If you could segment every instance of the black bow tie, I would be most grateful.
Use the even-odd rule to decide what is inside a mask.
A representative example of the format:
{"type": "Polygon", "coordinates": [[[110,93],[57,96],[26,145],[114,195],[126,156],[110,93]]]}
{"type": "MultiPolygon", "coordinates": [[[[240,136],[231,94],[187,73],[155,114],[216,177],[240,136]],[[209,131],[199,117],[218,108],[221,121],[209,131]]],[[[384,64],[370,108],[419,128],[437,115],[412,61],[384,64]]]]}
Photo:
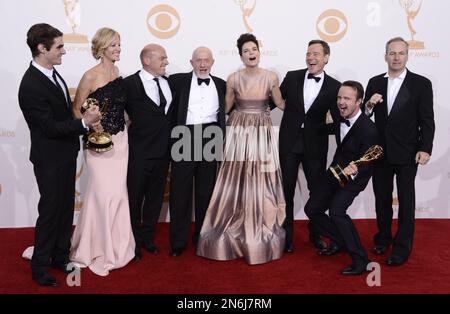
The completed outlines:
{"type": "Polygon", "coordinates": [[[205,83],[207,85],[209,85],[210,81],[210,78],[204,78],[206,79],[198,78],[197,79],[198,85],[202,85],[200,84],[205,83]]]}
{"type": "Polygon", "coordinates": [[[321,79],[321,77],[317,77],[313,75],[310,73],[309,72],[307,78],[309,79],[313,79],[318,83],[321,79]]]}
{"type": "Polygon", "coordinates": [[[344,123],[348,126],[346,127],[350,127],[350,121],[341,117],[340,119],[340,123],[344,123]]]}

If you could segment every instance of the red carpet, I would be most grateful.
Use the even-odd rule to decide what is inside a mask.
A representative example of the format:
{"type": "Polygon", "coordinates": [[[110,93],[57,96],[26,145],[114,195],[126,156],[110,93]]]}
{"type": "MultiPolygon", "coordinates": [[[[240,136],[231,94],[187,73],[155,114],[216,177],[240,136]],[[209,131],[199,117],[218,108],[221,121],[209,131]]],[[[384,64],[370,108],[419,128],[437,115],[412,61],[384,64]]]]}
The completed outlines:
{"type": "MultiPolygon", "coordinates": [[[[285,254],[281,260],[262,265],[248,266],[243,259],[224,262],[207,260],[196,256],[191,245],[180,257],[174,258],[168,256],[168,223],[158,224],[156,243],[162,250],[157,256],[145,252],[141,262],[132,262],[122,269],[114,270],[106,277],[98,277],[87,269],[81,269],[81,287],[70,287],[66,285],[65,275],[55,269],[51,271],[62,284],[57,288],[40,287],[31,280],[31,271],[28,262],[21,257],[22,251],[33,242],[33,228],[0,229],[0,293],[107,293],[208,294],[212,293],[231,294],[248,294],[359,293],[450,293],[450,219],[421,219],[416,221],[414,249],[409,261],[401,267],[392,268],[384,265],[385,256],[379,257],[369,253],[369,259],[381,264],[381,286],[369,287],[366,283],[366,276],[346,277],[339,274],[340,270],[350,264],[350,259],[346,254],[340,253],[331,257],[318,256],[315,249],[307,240],[306,221],[296,221],[295,253],[285,254]]],[[[375,220],[355,220],[366,250],[372,247],[372,237],[376,228],[375,220]]]]}

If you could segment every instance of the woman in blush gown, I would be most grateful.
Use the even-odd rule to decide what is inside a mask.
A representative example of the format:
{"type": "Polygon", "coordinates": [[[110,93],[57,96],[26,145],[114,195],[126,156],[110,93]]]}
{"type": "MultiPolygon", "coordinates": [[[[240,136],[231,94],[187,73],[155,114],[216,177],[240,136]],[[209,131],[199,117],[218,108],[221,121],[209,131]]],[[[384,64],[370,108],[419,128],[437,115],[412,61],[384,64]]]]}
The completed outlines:
{"type": "Polygon", "coordinates": [[[267,109],[270,96],[279,109],[284,109],[284,104],[279,87],[278,78],[275,73],[258,67],[260,55],[258,42],[253,34],[242,34],[236,43],[245,68],[231,74],[227,79],[226,108],[227,113],[234,106],[227,122],[227,135],[224,154],[224,160],[221,164],[213,194],[205,217],[197,247],[197,255],[216,260],[228,260],[244,257],[248,264],[260,264],[281,258],[284,248],[285,232],[282,226],[285,216],[285,202],[278,156],[277,141],[267,109]]]}
{"type": "Polygon", "coordinates": [[[101,109],[106,104],[100,124],[96,126],[96,130],[102,130],[111,134],[114,145],[111,150],[99,153],[85,148],[84,155],[88,173],[88,179],[84,201],[72,239],[70,258],[77,267],[89,267],[96,275],[107,276],[110,270],[122,267],[134,258],[135,243],[131,227],[127,188],[126,182],[128,157],[128,138],[124,115],[125,95],[122,78],[114,62],[119,60],[121,51],[119,34],[114,30],[107,28],[102,28],[97,31],[92,40],[92,51],[94,58],[100,59],[100,63],[89,70],[84,74],[78,87],[74,102],[74,115],[80,116],[80,107],[87,98],[94,98],[98,100],[101,109]]]}

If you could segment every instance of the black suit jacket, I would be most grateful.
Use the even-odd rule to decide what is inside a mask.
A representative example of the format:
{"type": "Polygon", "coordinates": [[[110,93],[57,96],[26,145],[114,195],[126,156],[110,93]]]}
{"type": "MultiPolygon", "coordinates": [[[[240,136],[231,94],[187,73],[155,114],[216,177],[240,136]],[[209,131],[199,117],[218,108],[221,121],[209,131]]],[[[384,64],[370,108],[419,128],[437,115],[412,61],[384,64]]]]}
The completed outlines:
{"type": "MultiPolygon", "coordinates": [[[[36,166],[58,166],[76,160],[79,149],[79,135],[86,133],[86,129],[84,128],[80,119],[73,119],[72,106],[70,98],[66,99],[57,86],[44,74],[35,67],[30,64],[21,81],[18,94],[19,104],[30,131],[31,140],[30,161],[36,166]]],[[[56,72],[58,76],[64,84],[66,95],[70,95],[66,84],[60,75],[56,72]]]]}
{"type": "MultiPolygon", "coordinates": [[[[355,161],[362,157],[369,147],[376,144],[380,144],[379,134],[375,125],[363,112],[361,114],[342,141],[340,137],[340,122],[334,122],[336,142],[338,143],[331,165],[339,164],[343,170],[351,161],[355,161]]],[[[344,188],[355,191],[360,191],[364,190],[372,174],[372,170],[373,162],[372,163],[358,166],[358,173],[354,180],[350,180],[349,184],[344,188]]]]}
{"type": "Polygon", "coordinates": [[[375,115],[375,122],[380,134],[383,148],[385,151],[385,157],[390,164],[414,164],[417,151],[423,151],[431,154],[435,129],[433,107],[433,94],[431,81],[426,78],[416,74],[408,70],[403,83],[399,91],[389,115],[387,109],[387,89],[388,79],[385,74],[381,74],[370,79],[367,86],[364,105],[374,93],[378,93],[382,95],[384,101],[375,106],[373,112],[375,115]]]}
{"type": "Polygon", "coordinates": [[[326,160],[328,147],[328,132],[325,119],[327,111],[330,110],[334,121],[338,121],[339,115],[336,104],[338,91],[340,87],[341,83],[325,73],[323,84],[320,91],[315,100],[306,114],[304,110],[303,88],[306,69],[291,71],[287,73],[280,86],[281,92],[286,104],[280,127],[279,142],[279,146],[280,154],[288,154],[293,147],[297,139],[302,124],[304,123],[305,154],[307,158],[316,158],[326,160]]]}
{"type": "MultiPolygon", "coordinates": [[[[169,82],[174,91],[173,100],[173,104],[175,105],[176,111],[174,121],[175,119],[175,125],[186,125],[187,116],[189,100],[190,90],[193,73],[192,71],[188,73],[182,73],[174,74],[169,77],[169,82]]],[[[218,121],[217,121],[222,129],[223,132],[225,132],[225,101],[226,83],[223,79],[210,75],[216,87],[217,91],[219,104],[218,121]]]]}
{"type": "Polygon", "coordinates": [[[137,157],[142,160],[147,159],[153,159],[168,158],[170,131],[171,133],[172,117],[174,108],[171,103],[167,113],[150,99],[146,93],[141,79],[139,75],[140,70],[134,74],[129,76],[124,79],[124,84],[127,96],[127,101],[125,109],[131,121],[128,132],[129,136],[129,143],[130,159],[137,157]]]}

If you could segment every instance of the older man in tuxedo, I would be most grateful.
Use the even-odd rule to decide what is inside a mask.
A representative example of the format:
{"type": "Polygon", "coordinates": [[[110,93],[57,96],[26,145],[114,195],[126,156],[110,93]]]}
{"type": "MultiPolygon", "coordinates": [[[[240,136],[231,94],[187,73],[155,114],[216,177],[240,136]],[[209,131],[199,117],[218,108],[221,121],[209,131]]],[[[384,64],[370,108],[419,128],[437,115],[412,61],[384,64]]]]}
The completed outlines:
{"type": "MultiPolygon", "coordinates": [[[[309,191],[312,192],[318,185],[318,179],[326,170],[328,143],[328,129],[326,125],[326,118],[327,112],[331,112],[333,119],[338,119],[339,115],[335,104],[340,82],[325,73],[324,68],[330,58],[330,46],[323,40],[313,40],[308,43],[306,58],[307,69],[292,71],[287,73],[280,87],[285,103],[285,108],[280,126],[279,143],[279,150],[284,192],[286,200],[286,219],[284,225],[286,232],[285,252],[293,252],[294,224],[294,199],[299,167],[302,164],[309,191]]],[[[309,223],[309,237],[311,242],[320,249],[326,246],[313,224],[309,223]]]]}
{"type": "Polygon", "coordinates": [[[183,137],[178,141],[184,141],[189,147],[189,153],[177,150],[178,145],[173,145],[172,154],[170,196],[170,232],[171,256],[180,256],[187,244],[192,214],[192,199],[194,195],[195,209],[195,229],[192,239],[196,246],[208,205],[211,198],[215,183],[217,171],[217,158],[206,158],[204,151],[205,145],[210,141],[217,141],[215,147],[221,150],[225,128],[225,111],[224,103],[226,87],[225,81],[210,74],[214,61],[212,51],[206,47],[199,47],[194,50],[190,61],[193,68],[192,72],[170,75],[169,80],[174,91],[174,103],[177,107],[175,119],[178,127],[173,130],[174,142],[184,133],[183,137]],[[184,132],[179,134],[180,126],[184,126],[184,132]]]}
{"type": "Polygon", "coordinates": [[[406,68],[408,57],[408,44],[401,36],[389,40],[386,44],[385,57],[388,67],[387,73],[380,74],[370,79],[367,86],[365,102],[366,112],[370,116],[374,114],[375,122],[381,136],[382,144],[385,154],[383,160],[374,168],[373,185],[375,197],[378,232],[374,237],[373,253],[379,255],[384,254],[393,243],[392,254],[386,259],[386,264],[390,266],[400,266],[408,259],[412,249],[414,231],[415,209],[415,180],[418,164],[425,165],[429,161],[432,150],[435,128],[433,106],[433,95],[432,84],[429,79],[414,73],[406,68]],[[391,231],[393,214],[392,202],[393,184],[394,175],[396,179],[399,205],[398,216],[398,229],[394,238],[391,231]]]}
{"type": "Polygon", "coordinates": [[[82,119],[74,119],[72,112],[72,105],[67,84],[53,66],[62,64],[62,57],[65,53],[62,32],[48,24],[42,23],[33,25],[27,33],[27,43],[31,51],[33,60],[23,77],[18,92],[19,104],[30,131],[31,141],[30,160],[33,164],[40,195],[38,206],[39,215],[36,223],[34,252],[31,260],[32,278],[39,284],[45,286],[58,286],[58,281],[47,271],[50,265],[66,272],[70,271],[67,267],[69,262],[70,239],[73,220],[75,193],[76,160],[79,149],[79,135],[85,134],[93,124],[99,121],[101,117],[97,107],[93,107],[86,111],[82,119]]]}
{"type": "Polygon", "coordinates": [[[352,259],[352,264],[340,272],[344,275],[358,275],[364,272],[369,261],[365,250],[362,246],[358,233],[347,211],[349,207],[360,192],[364,190],[372,174],[372,165],[362,165],[358,167],[351,162],[363,156],[369,147],[379,143],[378,132],[373,122],[361,112],[360,107],[363,97],[363,87],[358,81],[346,81],[341,85],[337,98],[337,106],[340,112],[341,119],[334,122],[336,140],[338,145],[331,165],[339,165],[344,168],[343,172],[352,179],[345,187],[341,187],[330,171],[324,174],[319,182],[319,188],[313,190],[305,208],[305,212],[322,235],[329,237],[332,241],[330,246],[319,251],[318,254],[327,256],[335,254],[338,250],[346,250],[352,259]],[[324,214],[329,209],[329,215],[324,214]]]}

